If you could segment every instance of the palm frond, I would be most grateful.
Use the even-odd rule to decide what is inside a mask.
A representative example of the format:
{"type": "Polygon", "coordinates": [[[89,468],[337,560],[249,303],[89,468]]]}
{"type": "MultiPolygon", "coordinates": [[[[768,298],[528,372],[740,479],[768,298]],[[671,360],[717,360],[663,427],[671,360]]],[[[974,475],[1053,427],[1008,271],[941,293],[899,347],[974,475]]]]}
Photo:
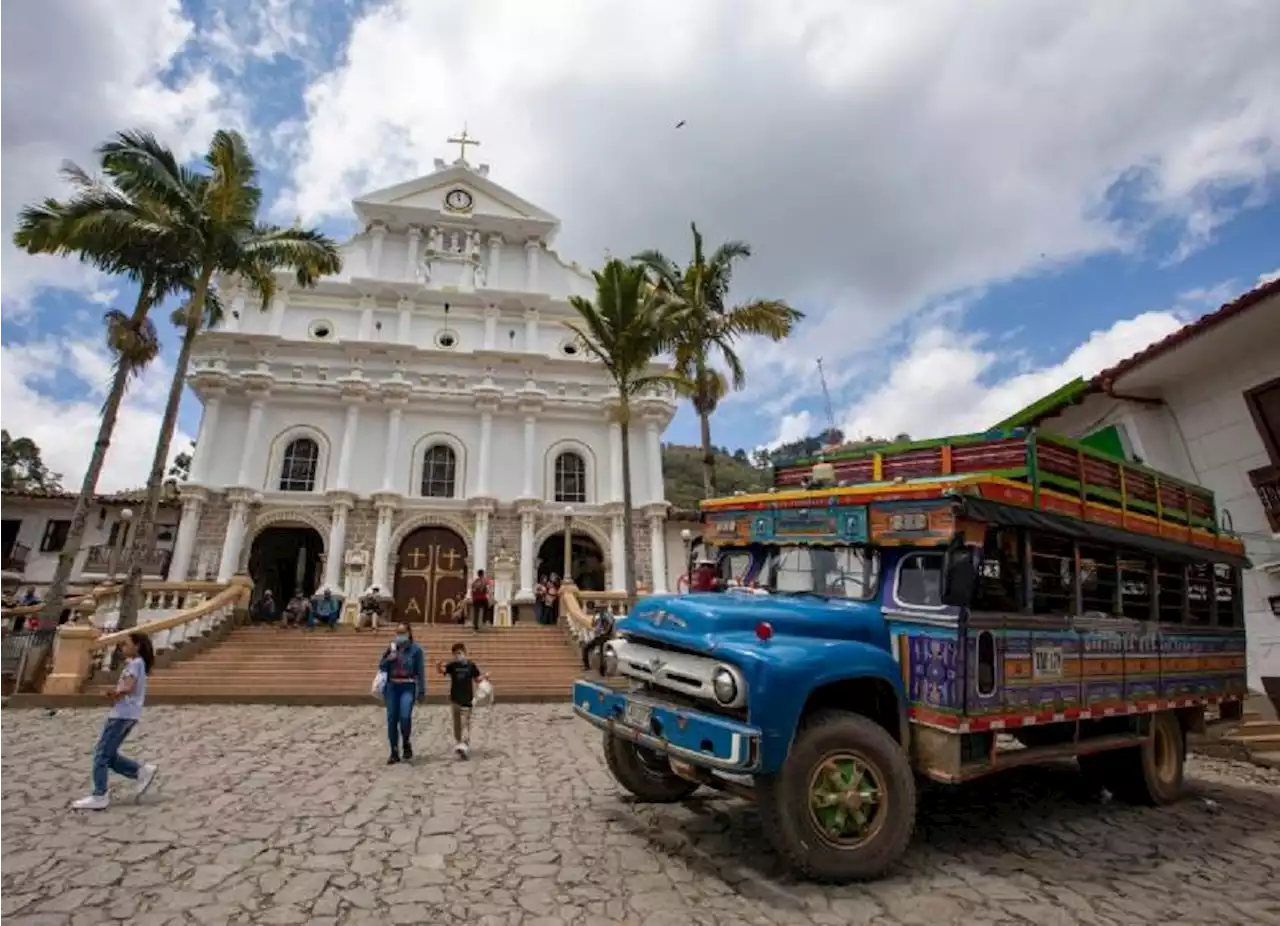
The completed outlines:
{"type": "Polygon", "coordinates": [[[217,130],[212,140],[204,161],[210,170],[210,184],[207,194],[207,210],[212,220],[225,226],[240,222],[255,222],[263,194],[258,184],[258,169],[244,139],[237,131],[217,130]]]}
{"type": "Polygon", "coordinates": [[[197,214],[198,206],[192,192],[198,185],[192,172],[182,167],[173,152],[157,140],[153,134],[144,130],[129,130],[117,134],[115,138],[99,146],[98,153],[104,170],[116,186],[129,195],[147,195],[165,203],[189,218],[197,214]]]}

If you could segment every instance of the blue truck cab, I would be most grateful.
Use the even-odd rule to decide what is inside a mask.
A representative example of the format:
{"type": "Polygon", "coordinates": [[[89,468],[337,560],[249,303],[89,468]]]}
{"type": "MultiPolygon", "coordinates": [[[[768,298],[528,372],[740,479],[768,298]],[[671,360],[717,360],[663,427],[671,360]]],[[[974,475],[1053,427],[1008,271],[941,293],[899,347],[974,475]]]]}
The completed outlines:
{"type": "Polygon", "coordinates": [[[1240,539],[1219,528],[1213,496],[1207,490],[1051,435],[1003,431],[857,452],[804,470],[777,468],[775,492],[705,501],[701,541],[720,576],[688,574],[693,593],[642,598],[618,624],[600,659],[603,677],[578,680],[572,692],[576,714],[602,730],[606,763],[620,785],[645,801],[679,801],[704,786],[757,800],[766,836],[794,869],[817,880],[846,881],[878,877],[906,851],[916,814],[916,775],[949,785],[1012,767],[1071,758],[1095,781],[1123,800],[1168,804],[1181,795],[1187,732],[1202,728],[1210,706],[1224,719],[1240,716],[1246,683],[1241,571],[1249,566],[1240,539]]]}

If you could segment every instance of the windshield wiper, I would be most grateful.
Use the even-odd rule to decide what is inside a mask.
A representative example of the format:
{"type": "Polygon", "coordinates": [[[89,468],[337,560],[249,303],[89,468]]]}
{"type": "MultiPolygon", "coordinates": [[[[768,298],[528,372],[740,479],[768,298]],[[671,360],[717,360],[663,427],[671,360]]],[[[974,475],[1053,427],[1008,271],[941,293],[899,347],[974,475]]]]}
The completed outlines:
{"type": "Polygon", "coordinates": [[[792,591],[777,592],[776,594],[791,596],[815,597],[825,600],[830,598],[831,596],[809,590],[796,590],[792,591]]]}

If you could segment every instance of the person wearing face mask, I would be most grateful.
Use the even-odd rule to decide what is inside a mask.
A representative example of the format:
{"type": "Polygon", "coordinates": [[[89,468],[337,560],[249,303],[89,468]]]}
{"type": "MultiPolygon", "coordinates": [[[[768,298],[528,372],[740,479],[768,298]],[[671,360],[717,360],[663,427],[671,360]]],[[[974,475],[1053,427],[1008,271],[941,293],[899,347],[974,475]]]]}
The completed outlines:
{"type": "Polygon", "coordinates": [[[424,701],[426,692],[425,673],[425,655],[421,647],[414,641],[408,623],[399,623],[395,636],[380,660],[379,671],[385,673],[386,681],[383,688],[390,753],[387,764],[393,764],[413,758],[411,739],[413,706],[424,701]]]}
{"type": "Polygon", "coordinates": [[[475,684],[486,679],[479,667],[469,660],[464,643],[457,643],[452,648],[452,660],[447,663],[442,661],[437,665],[440,673],[450,678],[450,702],[455,743],[454,752],[461,759],[469,758],[470,720],[474,702],[475,684]]]}

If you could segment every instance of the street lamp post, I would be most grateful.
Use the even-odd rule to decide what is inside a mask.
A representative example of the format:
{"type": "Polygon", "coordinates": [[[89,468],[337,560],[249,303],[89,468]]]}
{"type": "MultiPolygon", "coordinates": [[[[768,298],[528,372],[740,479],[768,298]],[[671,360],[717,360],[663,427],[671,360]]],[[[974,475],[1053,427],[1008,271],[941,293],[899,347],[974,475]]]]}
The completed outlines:
{"type": "Polygon", "coordinates": [[[117,535],[109,553],[108,579],[114,579],[119,567],[119,563],[127,542],[129,529],[133,514],[132,509],[125,507],[119,513],[119,523],[121,527],[116,531],[117,535]]]}
{"type": "Polygon", "coordinates": [[[681,530],[680,535],[685,547],[686,573],[686,591],[691,589],[693,565],[693,544],[694,534],[690,529],[686,528],[681,530]]]}

